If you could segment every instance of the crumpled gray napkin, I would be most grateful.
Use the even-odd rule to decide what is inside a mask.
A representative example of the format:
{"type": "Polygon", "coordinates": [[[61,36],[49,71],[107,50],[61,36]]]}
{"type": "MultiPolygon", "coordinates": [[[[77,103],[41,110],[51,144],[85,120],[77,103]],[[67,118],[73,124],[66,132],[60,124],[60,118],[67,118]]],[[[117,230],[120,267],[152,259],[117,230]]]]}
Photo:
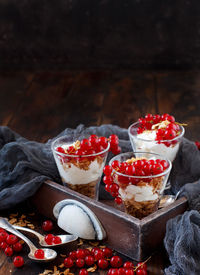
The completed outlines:
{"type": "MultiPolygon", "coordinates": [[[[45,180],[50,179],[61,184],[61,180],[51,152],[51,143],[56,137],[44,144],[37,142],[28,140],[22,137],[7,127],[1,126],[0,129],[0,210],[7,209],[12,207],[28,198],[34,194],[45,180]]],[[[172,264],[169,268],[165,270],[166,274],[185,275],[195,275],[200,274],[197,260],[200,260],[198,251],[200,242],[199,221],[200,217],[198,211],[190,211],[169,221],[168,220],[165,242],[165,247],[169,254],[170,260],[172,264]],[[187,260],[192,258],[192,264],[187,260]],[[197,263],[196,268],[192,266],[197,263]],[[185,233],[187,229],[188,234],[185,233]]],[[[182,195],[187,196],[190,209],[200,209],[200,183],[193,183],[200,179],[200,153],[193,142],[184,138],[176,158],[173,163],[173,168],[170,175],[171,191],[174,193],[181,189],[180,197],[182,195]]],[[[80,125],[75,129],[66,129],[58,136],[69,135],[73,135],[81,137],[86,135],[93,134],[107,137],[112,134],[118,135],[122,152],[132,151],[127,130],[114,125],[105,125],[85,128],[84,125],[80,125]]],[[[101,197],[110,196],[104,192],[101,185],[101,197]]],[[[110,153],[108,160],[113,156],[110,153]]]]}

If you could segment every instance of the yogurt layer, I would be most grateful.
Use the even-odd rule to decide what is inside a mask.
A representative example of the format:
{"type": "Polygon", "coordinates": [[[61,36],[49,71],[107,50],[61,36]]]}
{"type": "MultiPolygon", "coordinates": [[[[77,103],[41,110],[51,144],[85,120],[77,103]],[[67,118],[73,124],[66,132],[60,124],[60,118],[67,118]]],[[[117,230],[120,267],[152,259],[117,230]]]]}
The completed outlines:
{"type": "Polygon", "coordinates": [[[155,141],[156,135],[156,131],[147,131],[140,134],[139,133],[135,139],[134,137],[135,151],[142,152],[151,152],[159,154],[164,156],[171,161],[173,161],[174,160],[179,149],[179,142],[178,142],[174,145],[173,146],[171,145],[168,147],[163,144],[160,144],[155,141]]]}
{"type": "Polygon", "coordinates": [[[137,186],[130,184],[124,189],[120,188],[119,190],[119,194],[121,195],[122,200],[131,200],[133,197],[135,201],[139,202],[152,200],[156,200],[158,199],[158,195],[157,193],[153,193],[153,189],[152,187],[147,185],[148,186],[137,186]]]}
{"type": "Polygon", "coordinates": [[[70,163],[70,167],[68,164],[61,164],[59,160],[56,159],[56,161],[60,174],[61,178],[67,183],[74,185],[81,184],[87,184],[93,181],[99,180],[97,179],[100,177],[101,177],[103,171],[104,163],[100,164],[98,163],[96,159],[93,161],[91,163],[88,170],[81,169],[74,165],[75,164],[70,163]]]}

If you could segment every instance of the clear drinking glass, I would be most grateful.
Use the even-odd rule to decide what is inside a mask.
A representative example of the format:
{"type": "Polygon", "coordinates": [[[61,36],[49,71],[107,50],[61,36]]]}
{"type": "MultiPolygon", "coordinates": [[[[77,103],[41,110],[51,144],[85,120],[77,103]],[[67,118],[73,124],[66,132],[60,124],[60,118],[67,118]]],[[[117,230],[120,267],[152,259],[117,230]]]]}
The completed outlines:
{"type": "Polygon", "coordinates": [[[133,150],[133,151],[141,152],[139,151],[145,152],[149,152],[156,153],[162,155],[163,155],[172,162],[173,162],[179,149],[180,144],[185,131],[183,126],[180,126],[180,135],[179,135],[173,139],[169,140],[162,140],[158,141],[154,140],[148,140],[142,139],[138,136],[137,131],[141,123],[137,122],[131,125],[128,129],[129,136],[133,150]]]}
{"type": "Polygon", "coordinates": [[[67,147],[71,145],[78,140],[76,137],[64,136],[54,140],[51,146],[56,164],[61,178],[64,185],[69,187],[71,189],[91,198],[96,199],[98,198],[98,193],[99,185],[100,181],[106,161],[110,146],[109,142],[107,147],[102,151],[94,154],[88,155],[71,155],[63,153],[57,152],[56,148],[65,146],[67,147]]]}
{"type": "Polygon", "coordinates": [[[125,207],[127,213],[140,219],[152,213],[158,209],[160,198],[162,195],[166,185],[169,175],[172,166],[170,160],[169,160],[163,156],[157,154],[146,152],[126,152],[118,155],[112,158],[109,163],[112,167],[112,162],[116,160],[120,162],[124,162],[132,158],[146,159],[148,160],[152,159],[154,160],[158,159],[166,161],[168,165],[167,169],[163,172],[159,174],[155,175],[147,176],[130,176],[126,174],[123,174],[112,168],[113,172],[114,182],[119,185],[119,195],[121,198],[125,207]]]}

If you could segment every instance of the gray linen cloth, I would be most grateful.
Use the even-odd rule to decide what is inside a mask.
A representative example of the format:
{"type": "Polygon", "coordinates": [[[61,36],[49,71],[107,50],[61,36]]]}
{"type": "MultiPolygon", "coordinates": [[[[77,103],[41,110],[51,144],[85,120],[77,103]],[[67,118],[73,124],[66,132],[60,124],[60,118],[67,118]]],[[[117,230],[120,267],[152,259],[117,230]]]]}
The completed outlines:
{"type": "MultiPolygon", "coordinates": [[[[173,163],[173,168],[170,176],[171,192],[174,193],[181,189],[180,196],[187,196],[190,210],[179,216],[168,221],[164,243],[171,262],[171,266],[165,270],[165,274],[182,275],[193,275],[200,274],[200,256],[199,252],[200,242],[200,215],[198,212],[200,209],[200,182],[196,183],[200,178],[200,153],[194,143],[184,138],[176,158],[173,163]]],[[[61,180],[51,151],[51,143],[56,137],[45,144],[25,139],[7,127],[0,125],[0,210],[6,209],[10,208],[27,199],[34,194],[45,180],[50,179],[61,184],[61,180]]],[[[123,153],[132,150],[129,140],[127,130],[114,125],[105,125],[85,128],[84,125],[80,125],[75,129],[66,129],[57,136],[69,135],[82,137],[87,135],[94,134],[107,137],[112,134],[118,135],[123,153]]],[[[100,196],[105,198],[110,196],[105,191],[102,184],[100,191],[100,196]]],[[[108,160],[113,156],[110,152],[108,160]]]]}

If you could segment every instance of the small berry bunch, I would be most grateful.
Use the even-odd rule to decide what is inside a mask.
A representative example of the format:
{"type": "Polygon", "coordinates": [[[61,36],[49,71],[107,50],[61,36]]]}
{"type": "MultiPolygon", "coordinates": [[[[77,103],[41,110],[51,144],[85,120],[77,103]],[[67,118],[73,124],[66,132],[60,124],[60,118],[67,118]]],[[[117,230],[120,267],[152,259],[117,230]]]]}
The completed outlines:
{"type": "MultiPolygon", "coordinates": [[[[19,252],[21,251],[23,247],[22,243],[18,238],[18,237],[12,234],[8,234],[4,229],[0,228],[0,248],[7,256],[11,257],[14,253],[15,252],[19,252]]],[[[23,257],[19,256],[15,256],[13,260],[13,264],[17,267],[20,267],[24,265],[24,262],[23,257]]]]}
{"type": "Polygon", "coordinates": [[[109,143],[110,145],[110,146],[109,150],[115,155],[120,153],[121,152],[121,148],[119,146],[119,140],[117,136],[113,134],[108,137],[110,138],[102,137],[98,137],[95,135],[91,135],[88,139],[84,139],[81,141],[77,140],[74,145],[69,146],[66,150],[62,147],[57,147],[56,150],[58,152],[69,155],[75,155],[79,156],[92,155],[99,153],[105,150],[108,146],[109,143]]]}
{"type": "Polygon", "coordinates": [[[61,238],[58,236],[56,236],[52,234],[47,234],[45,237],[45,242],[49,245],[61,244],[62,242],[61,238]]]}
{"type": "Polygon", "coordinates": [[[115,203],[120,204],[123,202],[119,196],[119,188],[125,189],[129,184],[137,185],[140,181],[150,183],[152,179],[151,176],[159,175],[165,171],[169,166],[167,161],[159,159],[154,160],[152,159],[149,160],[145,159],[137,159],[133,158],[123,162],[116,160],[112,162],[111,166],[107,165],[105,166],[103,171],[105,175],[103,178],[103,182],[105,183],[105,190],[110,193],[115,199],[115,203]]]}
{"type": "MultiPolygon", "coordinates": [[[[180,135],[181,132],[179,124],[177,124],[174,117],[168,114],[158,115],[147,114],[144,118],[139,118],[138,123],[139,121],[140,125],[137,130],[137,133],[140,134],[147,130],[152,130],[156,131],[156,142],[157,140],[159,144],[162,141],[168,140],[172,140],[175,138],[180,135]]],[[[174,141],[172,142],[168,142],[170,143],[165,142],[163,143],[167,146],[171,146],[169,145],[174,144],[178,141],[174,141]]]]}
{"type": "Polygon", "coordinates": [[[110,266],[111,267],[108,272],[107,274],[127,275],[131,275],[136,273],[136,275],[147,275],[147,267],[146,262],[142,263],[139,263],[135,268],[132,262],[125,262],[124,265],[121,256],[113,255],[113,250],[107,247],[103,248],[94,247],[91,251],[88,249],[79,249],[70,252],[68,257],[64,259],[64,265],[66,268],[70,268],[75,266],[79,268],[81,268],[79,272],[79,275],[88,275],[88,270],[84,267],[91,267],[95,265],[96,264],[97,265],[99,269],[105,270],[106,269],[110,266]],[[143,269],[143,274],[142,272],[143,269]],[[123,271],[124,273],[121,272],[123,271]]]}

